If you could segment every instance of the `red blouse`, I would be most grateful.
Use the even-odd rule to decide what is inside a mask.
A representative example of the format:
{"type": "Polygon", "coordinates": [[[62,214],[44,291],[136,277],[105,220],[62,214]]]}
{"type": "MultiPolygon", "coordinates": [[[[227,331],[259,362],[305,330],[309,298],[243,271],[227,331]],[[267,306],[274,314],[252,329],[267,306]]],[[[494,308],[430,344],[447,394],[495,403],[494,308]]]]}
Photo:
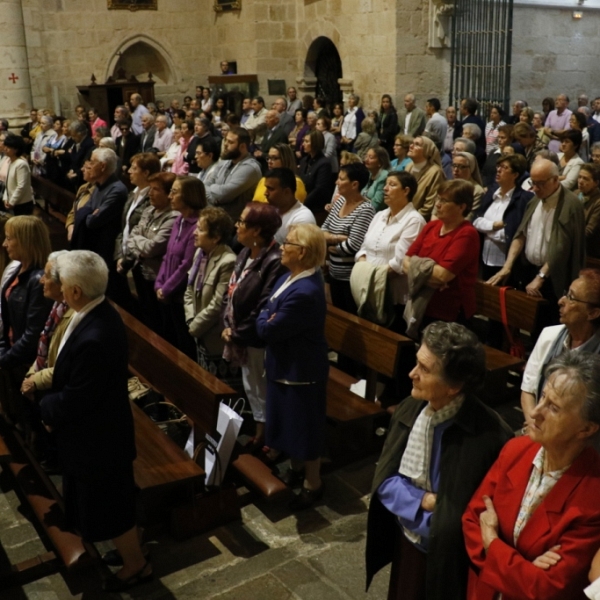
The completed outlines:
{"type": "Polygon", "coordinates": [[[455,277],[444,290],[438,290],[433,296],[430,301],[425,314],[429,317],[446,321],[455,321],[459,315],[462,307],[466,319],[475,315],[476,307],[475,285],[478,274],[478,265],[480,249],[480,240],[479,235],[471,223],[465,220],[455,229],[443,235],[439,234],[443,224],[439,219],[428,223],[407,251],[406,255],[432,259],[440,266],[453,273],[455,277]]]}

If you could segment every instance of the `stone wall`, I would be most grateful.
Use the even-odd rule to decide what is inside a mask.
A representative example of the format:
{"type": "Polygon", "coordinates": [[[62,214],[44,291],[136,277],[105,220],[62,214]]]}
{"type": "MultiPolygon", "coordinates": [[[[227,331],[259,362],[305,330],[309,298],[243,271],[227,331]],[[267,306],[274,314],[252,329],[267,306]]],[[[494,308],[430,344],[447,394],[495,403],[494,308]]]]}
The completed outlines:
{"type": "Polygon", "coordinates": [[[511,99],[526,99],[533,108],[540,109],[542,99],[547,96],[553,97],[562,92],[567,93],[572,101],[571,107],[576,106],[576,99],[579,94],[585,92],[592,98],[600,94],[600,71],[597,58],[600,54],[600,11],[584,9],[581,21],[572,18],[574,8],[568,9],[539,8],[516,6],[514,10],[513,31],[511,99]]]}
{"type": "Polygon", "coordinates": [[[196,84],[205,84],[208,74],[218,74],[219,61],[224,58],[237,61],[239,73],[259,74],[260,93],[269,101],[267,79],[284,79],[289,87],[311,75],[305,64],[308,48],[317,37],[325,36],[335,43],[342,60],[344,92],[352,90],[362,96],[364,107],[377,108],[382,93],[390,93],[400,106],[405,93],[414,92],[420,105],[432,94],[445,100],[448,78],[448,50],[427,49],[429,0],[269,0],[242,0],[242,12],[214,13],[212,0],[198,0],[192,4],[189,0],[159,0],[159,11],[108,11],[104,0],[22,0],[27,39],[34,105],[53,107],[53,90],[57,89],[63,113],[69,114],[78,101],[76,86],[89,84],[92,72],[100,83],[113,73],[117,58],[114,53],[137,41],[150,46],[162,62],[153,73],[158,77],[155,97],[166,100],[192,93],[196,84]]]}

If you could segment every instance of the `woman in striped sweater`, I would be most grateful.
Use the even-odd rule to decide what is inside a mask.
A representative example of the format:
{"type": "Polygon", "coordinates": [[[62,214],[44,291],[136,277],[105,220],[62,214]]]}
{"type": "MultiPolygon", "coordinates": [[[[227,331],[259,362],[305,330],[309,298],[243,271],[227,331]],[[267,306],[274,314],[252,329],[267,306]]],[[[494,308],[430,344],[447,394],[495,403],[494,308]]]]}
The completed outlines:
{"type": "Polygon", "coordinates": [[[350,277],[354,263],[354,258],[363,243],[364,237],[375,214],[374,210],[369,201],[361,195],[361,191],[367,183],[369,178],[369,171],[362,163],[351,163],[341,167],[337,183],[339,196],[332,206],[329,214],[322,226],[328,247],[328,263],[330,279],[331,302],[337,307],[345,311],[356,314],[357,308],[350,289],[350,277]]]}

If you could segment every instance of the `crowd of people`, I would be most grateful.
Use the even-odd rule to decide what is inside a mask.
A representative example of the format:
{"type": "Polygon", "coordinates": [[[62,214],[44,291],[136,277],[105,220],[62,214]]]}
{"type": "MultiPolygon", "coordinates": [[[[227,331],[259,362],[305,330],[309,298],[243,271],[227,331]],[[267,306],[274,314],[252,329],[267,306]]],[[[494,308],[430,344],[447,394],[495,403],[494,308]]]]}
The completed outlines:
{"type": "MultiPolygon", "coordinates": [[[[477,101],[469,97],[442,113],[440,100],[430,97],[421,109],[409,93],[399,111],[386,93],[377,111],[363,110],[355,93],[329,110],[322,98],[298,98],[293,87],[267,109],[263,97],[244,98],[240,115],[229,111],[228,99],[199,86],[195,98],[145,104],[138,93],[116,109],[112,126],[93,108],[77,107],[73,121],[37,110],[18,136],[0,119],[0,190],[7,215],[1,215],[0,383],[4,418],[25,428],[29,443],[47,468],[59,466],[65,477],[65,500],[70,523],[89,541],[113,539],[116,550],[106,559],[123,567],[106,585],[115,592],[148,580],[152,573],[135,525],[132,462],[135,455],[132,424],[127,412],[127,360],[124,333],[106,295],[207,370],[247,396],[255,427],[245,449],[271,465],[290,456],[291,466],[280,478],[296,490],[291,509],[310,508],[325,492],[319,465],[325,442],[326,385],[329,367],[325,330],[326,296],[336,306],[420,341],[410,397],[396,407],[374,481],[367,542],[367,579],[392,560],[389,598],[580,598],[600,537],[592,502],[600,461],[592,447],[600,427],[599,363],[600,271],[585,268],[586,256],[600,258],[600,99],[579,98],[574,112],[566,95],[545,99],[540,112],[517,100],[508,116],[500,106],[490,105],[484,121],[477,101]],[[514,440],[505,423],[478,399],[485,370],[483,349],[472,330],[478,278],[492,285],[509,285],[546,300],[521,388],[525,435],[514,440]],[[34,214],[33,177],[43,177],[73,192],[75,200],[65,225],[71,250],[51,253],[47,228],[34,214]],[[119,485],[112,485],[102,457],[115,450],[100,439],[110,427],[94,402],[103,395],[111,396],[112,414],[121,414],[119,436],[123,450],[114,462],[119,485]],[[87,477],[86,461],[99,476],[87,477]],[[75,402],[85,392],[86,404],[75,402]]],[[[337,365],[356,376],[356,366],[341,354],[337,365]]],[[[486,343],[502,343],[491,326],[486,343]]]]}

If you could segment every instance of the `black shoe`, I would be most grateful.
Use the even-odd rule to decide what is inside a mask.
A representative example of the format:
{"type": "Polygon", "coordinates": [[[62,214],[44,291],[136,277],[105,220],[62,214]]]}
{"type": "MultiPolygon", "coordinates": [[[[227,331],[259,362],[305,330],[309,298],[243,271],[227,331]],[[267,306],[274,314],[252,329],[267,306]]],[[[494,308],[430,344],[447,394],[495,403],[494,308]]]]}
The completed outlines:
{"type": "Polygon", "coordinates": [[[324,490],[324,483],[316,490],[310,490],[302,486],[301,492],[289,503],[289,508],[293,511],[303,510],[310,507],[323,496],[324,490]]]}
{"type": "MultiPolygon", "coordinates": [[[[107,552],[101,556],[101,560],[107,565],[112,567],[123,566],[123,560],[118,550],[114,549],[107,552]]],[[[143,553],[143,555],[147,562],[149,561],[150,557],[150,552],[143,553]]]]}
{"type": "Polygon", "coordinates": [[[145,583],[153,579],[153,574],[151,571],[148,575],[143,575],[144,571],[149,567],[149,562],[146,562],[141,570],[127,579],[121,579],[115,574],[110,575],[105,581],[103,585],[103,590],[110,593],[118,593],[126,591],[140,584],[145,583]]]}
{"type": "Polygon", "coordinates": [[[279,478],[284,484],[291,488],[298,487],[303,483],[304,479],[304,471],[297,471],[289,467],[279,478]]]}

